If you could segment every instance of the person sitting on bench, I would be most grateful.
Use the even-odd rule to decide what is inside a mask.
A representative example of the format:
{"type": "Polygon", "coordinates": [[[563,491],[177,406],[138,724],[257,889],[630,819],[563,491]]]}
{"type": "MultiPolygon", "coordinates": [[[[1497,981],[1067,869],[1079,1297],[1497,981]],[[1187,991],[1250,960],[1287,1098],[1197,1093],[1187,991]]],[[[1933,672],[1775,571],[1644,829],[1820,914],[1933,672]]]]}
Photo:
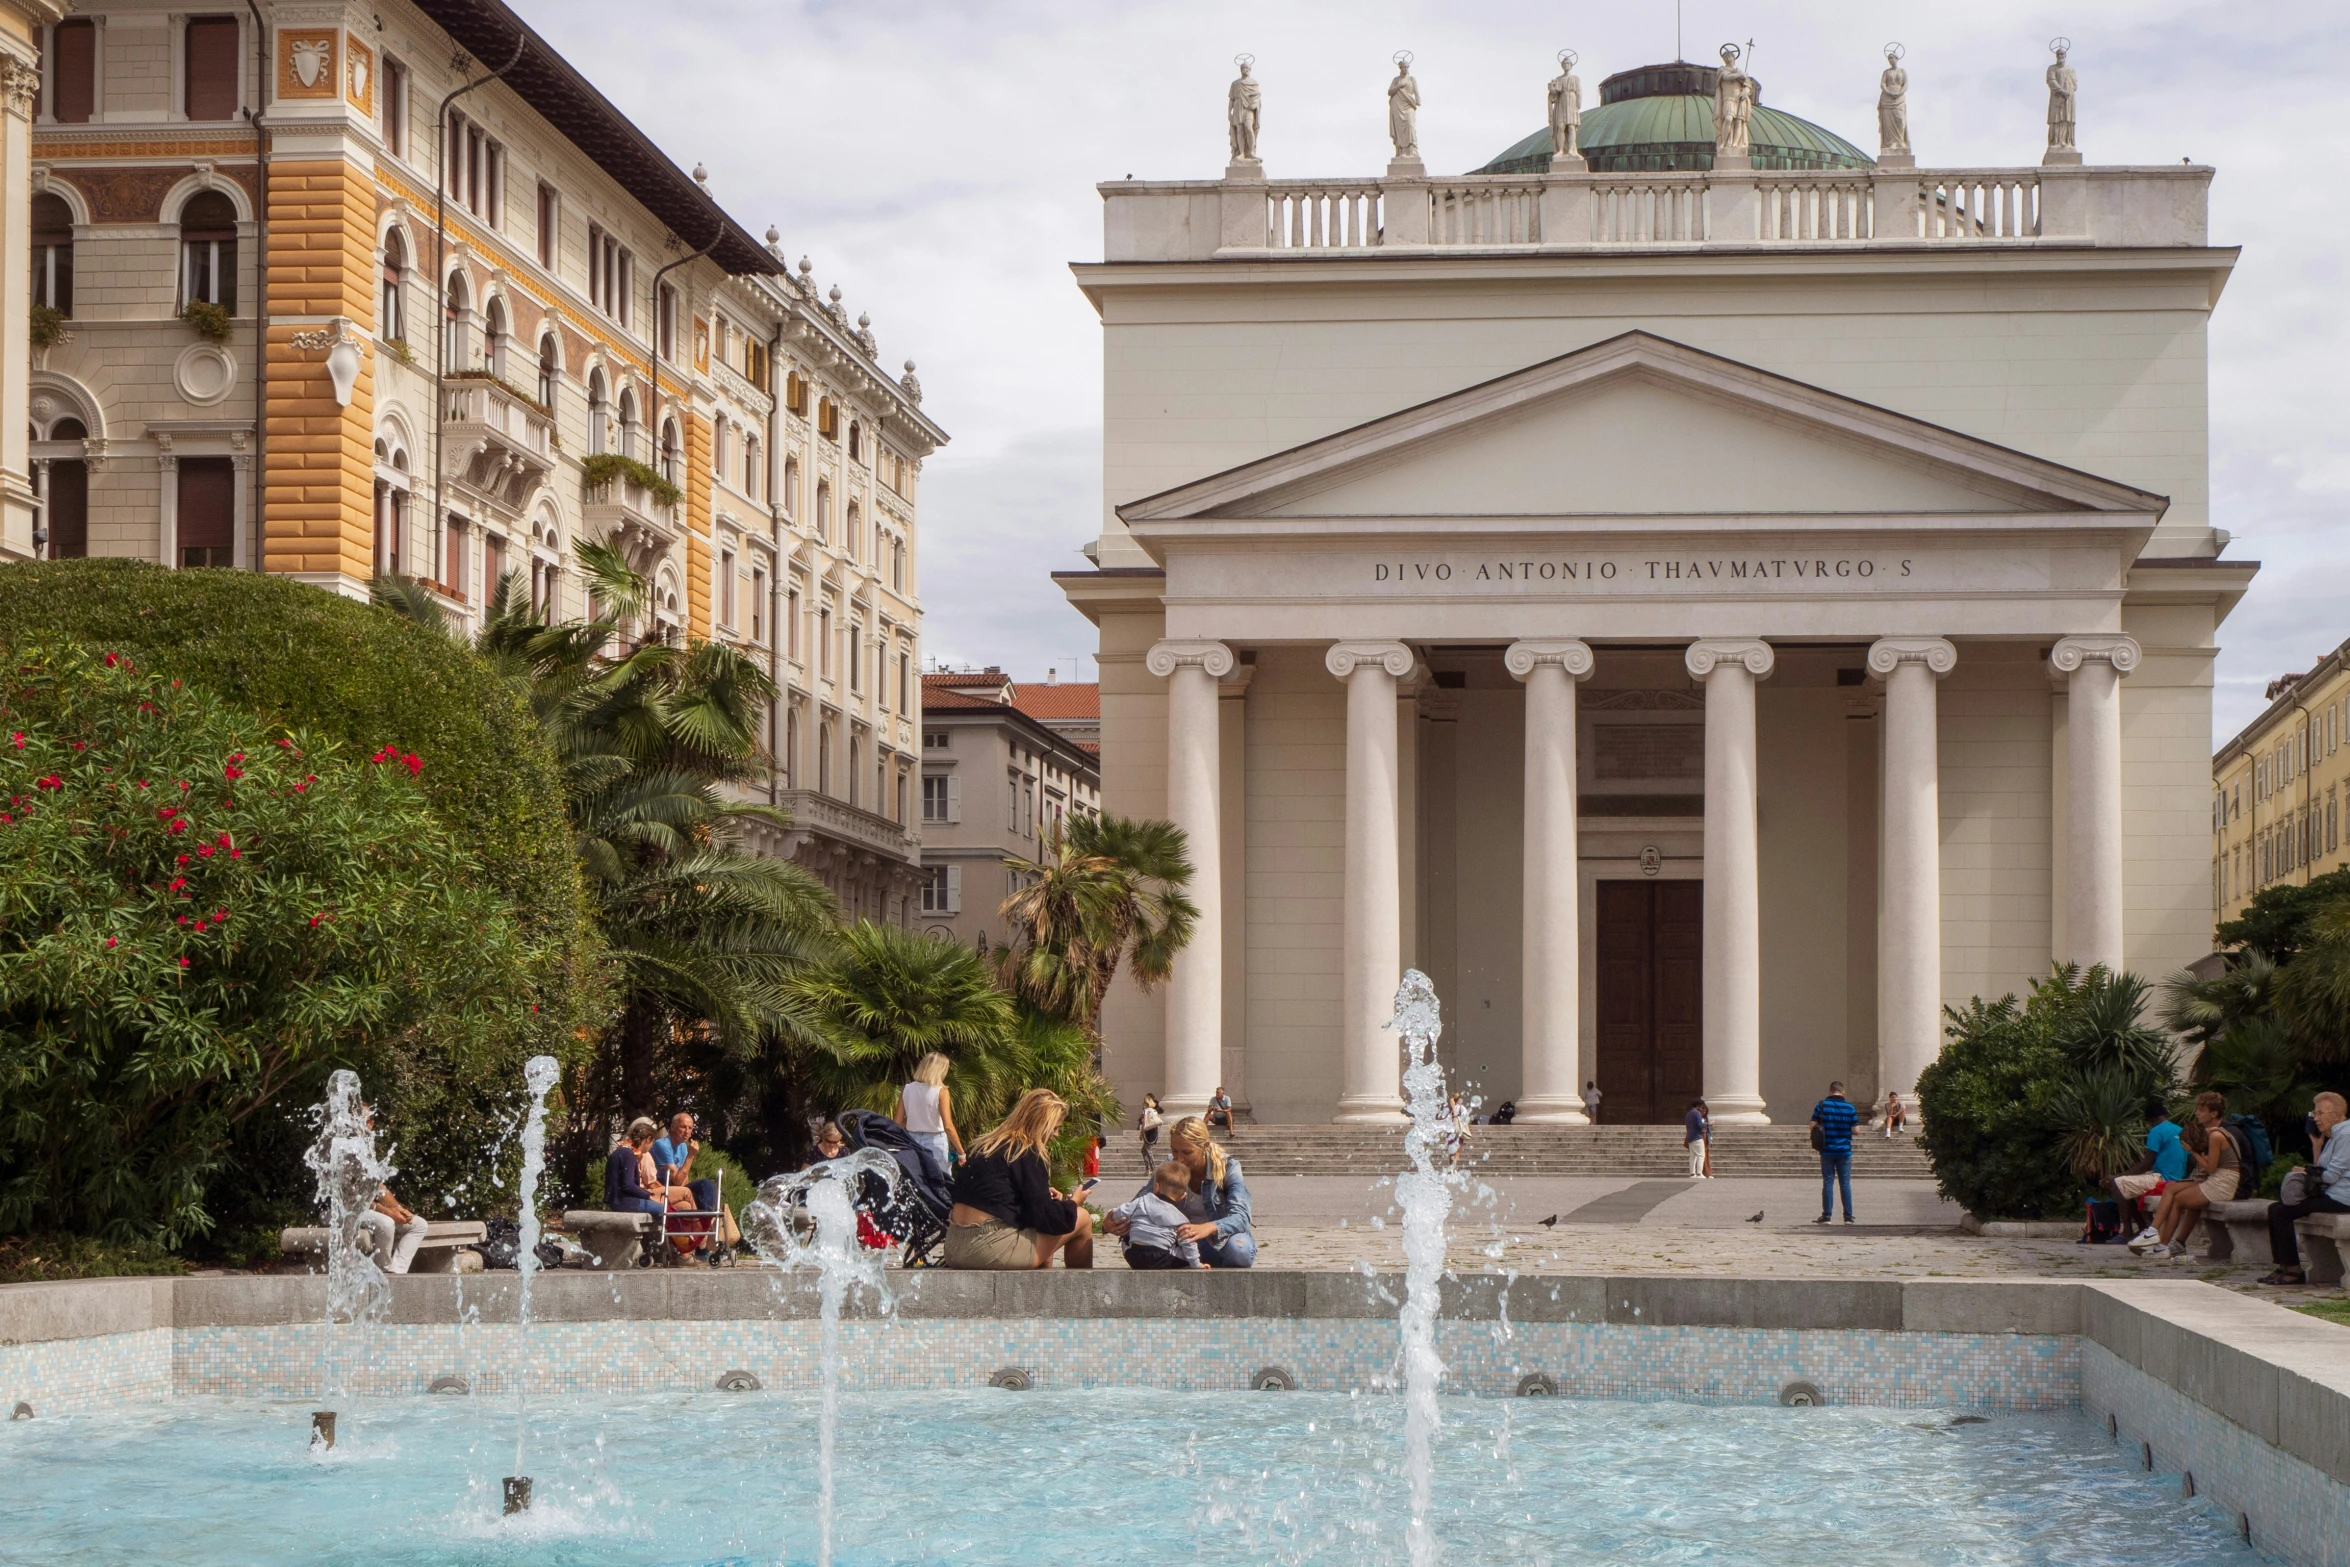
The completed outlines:
{"type": "Polygon", "coordinates": [[[646,1187],[643,1165],[659,1127],[648,1117],[640,1117],[631,1122],[626,1140],[616,1144],[607,1157],[605,1176],[605,1208],[610,1211],[665,1215],[670,1205],[662,1192],[646,1187]]]}
{"type": "Polygon", "coordinates": [[[2271,1202],[2266,1214],[2273,1256],[2279,1267],[2260,1281],[2271,1286],[2298,1286],[2306,1283],[2294,1221],[2311,1214],[2350,1212],[2350,1121],[2345,1120],[2350,1108],[2343,1095],[2328,1091],[2317,1095],[2311,1112],[2317,1136],[2313,1139],[2313,1158],[2300,1202],[2271,1202]]]}
{"type": "Polygon", "coordinates": [[[720,1198],[720,1181],[714,1177],[695,1177],[692,1167],[702,1148],[693,1138],[695,1119],[690,1113],[680,1112],[670,1118],[668,1135],[653,1142],[652,1153],[657,1177],[662,1184],[672,1188],[684,1188],[695,1210],[707,1213],[717,1212],[720,1198]]]}

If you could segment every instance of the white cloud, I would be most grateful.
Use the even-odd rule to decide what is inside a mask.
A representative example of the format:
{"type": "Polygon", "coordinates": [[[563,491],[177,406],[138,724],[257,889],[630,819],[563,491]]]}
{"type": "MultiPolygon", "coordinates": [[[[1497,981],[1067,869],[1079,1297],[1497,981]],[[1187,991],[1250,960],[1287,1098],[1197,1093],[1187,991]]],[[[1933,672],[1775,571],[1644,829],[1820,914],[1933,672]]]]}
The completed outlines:
{"type": "MultiPolygon", "coordinates": [[[[1275,173],[1374,173],[1385,161],[1383,86],[1395,48],[1415,50],[1424,156],[1435,170],[1470,169],[1542,124],[1542,94],[1558,47],[1578,48],[1584,80],[1673,56],[1672,7],[1561,8],[1514,0],[1473,7],[1385,0],[1114,6],[1053,0],[851,6],[827,0],[708,0],[648,13],[624,0],[517,0],[534,25],[683,165],[707,162],[716,194],[754,233],[778,223],[787,249],[874,317],[886,364],[918,360],[930,411],[955,438],[925,470],[923,591],[929,652],[1037,678],[1091,640],[1048,579],[1099,526],[1100,363],[1096,322],[1065,269],[1100,254],[1098,180],[1123,176],[1211,178],[1223,164],[1222,100],[1234,52],[1252,51],[1266,92],[1264,152],[1275,173]]],[[[1965,5],[1830,0],[1779,7],[1686,0],[1684,54],[1708,60],[1721,39],[1752,40],[1766,100],[1872,146],[1879,45],[1893,37],[1908,45],[1914,143],[1927,164],[1994,166],[2036,161],[2043,129],[2045,40],[2067,32],[2082,79],[2081,141],[2092,162],[2213,163],[2212,241],[2245,249],[2211,330],[2212,513],[2266,569],[2223,633],[2214,723],[2223,738],[2256,712],[2268,676],[2308,664],[2350,633],[2343,610],[2350,461],[2338,436],[2346,346],[2341,261],[2350,232],[2334,171],[2350,165],[2335,66],[2350,39],[2350,10],[2269,2],[2221,7],[2182,0],[1981,0],[1965,5]]]]}

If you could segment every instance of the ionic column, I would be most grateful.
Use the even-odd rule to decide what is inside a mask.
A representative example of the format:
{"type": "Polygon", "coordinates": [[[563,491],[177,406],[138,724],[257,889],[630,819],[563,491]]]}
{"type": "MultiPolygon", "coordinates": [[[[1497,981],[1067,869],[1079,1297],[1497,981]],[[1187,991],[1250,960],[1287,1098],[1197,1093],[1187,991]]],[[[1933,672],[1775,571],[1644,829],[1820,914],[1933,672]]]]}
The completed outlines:
{"type": "Polygon", "coordinates": [[[1896,1091],[1911,1100],[1919,1073],[1939,1054],[1941,1004],[1937,681],[1955,666],[1955,647],[1941,638],[1886,638],[1871,646],[1866,666],[1886,683],[1878,939],[1878,1016],[1879,1092],[1896,1091]]]}
{"type": "Polygon", "coordinates": [[[1329,648],[1325,668],[1347,684],[1347,749],[1342,1008],[1341,1018],[1344,1077],[1337,1118],[1341,1122],[1400,1122],[1400,1060],[1398,1039],[1386,1028],[1401,977],[1401,890],[1397,712],[1397,682],[1415,667],[1413,650],[1398,642],[1343,642],[1329,648]]]}
{"type": "Polygon", "coordinates": [[[1525,684],[1524,801],[1522,920],[1522,1072],[1517,1114],[1521,1122],[1587,1124],[1578,1093],[1579,965],[1576,683],[1593,672],[1593,652],[1580,640],[1520,641],[1507,649],[1504,667],[1525,684]]]}
{"type": "Polygon", "coordinates": [[[2124,873],[2122,813],[2121,681],[2141,660],[2140,644],[2121,634],[2066,636],[2051,649],[2051,667],[2067,677],[2067,776],[2065,958],[2084,967],[2100,964],[2119,972],[2124,960],[2124,873]]]}
{"type": "Polygon", "coordinates": [[[1186,892],[1198,911],[1191,941],[1176,955],[1166,994],[1162,1106],[1171,1116],[1203,1112],[1222,1075],[1223,971],[1223,909],[1221,895],[1221,794],[1219,684],[1237,664],[1230,648],[1216,641],[1161,641],[1146,654],[1145,668],[1168,683],[1167,801],[1170,820],[1187,835],[1193,871],[1186,892]]]}
{"type": "Polygon", "coordinates": [[[1706,686],[1705,751],[1703,981],[1702,1008],[1704,1093],[1713,1121],[1729,1124],[1769,1124],[1759,1089],[1760,1004],[1759,897],[1755,681],[1770,674],[1776,660],[1770,645],[1757,639],[1696,641],[1685,652],[1686,668],[1706,686]]]}

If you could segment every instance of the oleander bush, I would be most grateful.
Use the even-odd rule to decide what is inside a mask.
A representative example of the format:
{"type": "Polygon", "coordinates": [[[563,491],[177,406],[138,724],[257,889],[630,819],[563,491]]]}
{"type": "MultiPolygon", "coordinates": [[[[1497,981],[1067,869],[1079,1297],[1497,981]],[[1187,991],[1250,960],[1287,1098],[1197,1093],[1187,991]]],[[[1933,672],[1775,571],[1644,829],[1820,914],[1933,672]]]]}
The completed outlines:
{"type": "Polygon", "coordinates": [[[18,646],[0,675],[0,1232],[62,1231],[118,1243],[183,1246],[215,1227],[211,1191],[267,1183],[244,1157],[243,1127],[294,1122],[289,1114],[334,1066],[358,1067],[388,1108],[406,1097],[405,1146],[439,1149],[451,1175],[479,1168],[483,1127],[434,1120],[474,1084],[511,1083],[550,1027],[533,999],[539,956],[512,907],[427,802],[428,758],[388,742],[365,752],[233,707],[211,691],[70,642],[18,646]]]}

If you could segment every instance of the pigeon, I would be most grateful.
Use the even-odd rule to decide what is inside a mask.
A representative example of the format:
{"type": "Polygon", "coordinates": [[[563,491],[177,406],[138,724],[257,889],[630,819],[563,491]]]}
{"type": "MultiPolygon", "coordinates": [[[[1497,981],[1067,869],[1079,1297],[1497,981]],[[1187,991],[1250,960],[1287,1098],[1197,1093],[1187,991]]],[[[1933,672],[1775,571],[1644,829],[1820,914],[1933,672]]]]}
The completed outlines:
{"type": "Polygon", "coordinates": [[[1559,1221],[1560,1215],[1555,1213],[1538,1222],[1543,1228],[1553,1228],[1559,1221]]]}
{"type": "Polygon", "coordinates": [[[1760,1224],[1765,1218],[1765,1211],[1759,1211],[1754,1215],[1749,1217],[1745,1222],[1752,1224],[1760,1224]]]}

